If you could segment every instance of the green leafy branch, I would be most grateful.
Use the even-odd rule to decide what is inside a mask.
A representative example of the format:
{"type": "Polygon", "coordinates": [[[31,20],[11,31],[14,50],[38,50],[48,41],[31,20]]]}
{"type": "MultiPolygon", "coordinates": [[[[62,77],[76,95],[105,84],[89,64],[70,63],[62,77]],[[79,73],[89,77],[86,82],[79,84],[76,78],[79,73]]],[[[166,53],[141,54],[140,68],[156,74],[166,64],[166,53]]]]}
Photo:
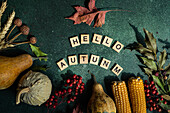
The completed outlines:
{"type": "Polygon", "coordinates": [[[144,67],[141,67],[144,71],[146,75],[153,79],[157,86],[160,93],[162,94],[166,94],[170,93],[170,80],[168,76],[169,76],[170,72],[170,62],[167,67],[166,65],[164,68],[165,63],[167,59],[167,53],[165,49],[161,52],[160,53],[159,59],[156,58],[158,58],[157,53],[158,55],[156,40],[153,35],[153,34],[148,31],[145,29],[143,29],[144,33],[145,33],[145,37],[144,41],[146,45],[147,46],[145,46],[140,43],[134,43],[132,47],[132,44],[131,47],[125,47],[128,49],[139,51],[138,52],[142,55],[138,57],[143,61],[144,67]]]}

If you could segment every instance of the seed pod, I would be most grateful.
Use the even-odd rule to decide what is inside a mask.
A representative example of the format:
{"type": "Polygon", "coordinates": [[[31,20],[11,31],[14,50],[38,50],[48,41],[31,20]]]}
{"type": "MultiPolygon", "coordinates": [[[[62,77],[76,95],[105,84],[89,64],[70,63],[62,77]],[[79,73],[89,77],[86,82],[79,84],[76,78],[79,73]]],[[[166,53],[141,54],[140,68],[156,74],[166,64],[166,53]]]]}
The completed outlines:
{"type": "Polygon", "coordinates": [[[14,20],[14,24],[18,27],[20,27],[22,24],[22,20],[18,18],[14,20]]]}

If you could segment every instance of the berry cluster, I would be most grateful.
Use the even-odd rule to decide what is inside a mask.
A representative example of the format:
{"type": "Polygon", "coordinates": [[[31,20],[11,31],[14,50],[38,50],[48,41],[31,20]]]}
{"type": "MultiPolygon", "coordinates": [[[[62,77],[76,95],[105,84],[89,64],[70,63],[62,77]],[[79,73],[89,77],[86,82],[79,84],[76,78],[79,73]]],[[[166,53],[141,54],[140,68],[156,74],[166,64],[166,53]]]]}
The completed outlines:
{"type": "Polygon", "coordinates": [[[161,94],[160,96],[159,94],[156,87],[155,86],[154,81],[150,81],[150,83],[146,80],[145,79],[144,85],[145,89],[145,93],[147,102],[147,109],[148,107],[150,111],[157,110],[159,112],[163,111],[162,110],[161,105],[160,107],[158,103],[162,101],[164,104],[168,104],[167,103],[163,98],[161,94]]]}
{"type": "Polygon", "coordinates": [[[49,109],[54,108],[55,110],[56,106],[57,106],[65,102],[67,102],[69,104],[70,102],[74,102],[77,98],[78,94],[82,94],[84,89],[85,83],[82,82],[82,78],[81,76],[77,76],[75,73],[74,75],[68,78],[64,81],[64,85],[62,89],[58,91],[55,91],[55,94],[51,96],[47,102],[46,101],[46,105],[49,109]]]}

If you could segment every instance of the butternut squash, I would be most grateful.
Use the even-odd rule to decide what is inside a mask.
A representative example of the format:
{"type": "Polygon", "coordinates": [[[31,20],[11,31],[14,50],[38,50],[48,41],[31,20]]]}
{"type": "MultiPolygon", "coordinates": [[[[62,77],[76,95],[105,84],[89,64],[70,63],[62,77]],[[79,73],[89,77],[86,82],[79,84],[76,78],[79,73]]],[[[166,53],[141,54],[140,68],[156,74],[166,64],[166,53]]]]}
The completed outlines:
{"type": "Polygon", "coordinates": [[[12,57],[0,56],[0,90],[5,89],[11,86],[19,75],[19,74],[30,67],[33,63],[32,57],[28,54],[22,54],[24,55],[15,56],[17,57],[12,57]]]}

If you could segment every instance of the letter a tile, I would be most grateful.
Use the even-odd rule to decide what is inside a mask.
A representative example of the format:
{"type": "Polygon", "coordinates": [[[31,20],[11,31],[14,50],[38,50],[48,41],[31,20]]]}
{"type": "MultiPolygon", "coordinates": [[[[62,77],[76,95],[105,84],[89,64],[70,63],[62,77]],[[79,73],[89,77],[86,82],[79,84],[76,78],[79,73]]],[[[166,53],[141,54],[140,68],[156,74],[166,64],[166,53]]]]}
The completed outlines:
{"type": "Polygon", "coordinates": [[[121,44],[118,40],[112,48],[113,49],[117,52],[119,53],[122,49],[124,46],[125,45],[121,44]]]}
{"type": "Polygon", "coordinates": [[[76,36],[71,38],[70,37],[71,46],[74,47],[81,45],[80,44],[78,36],[76,36]]]}
{"type": "Polygon", "coordinates": [[[118,76],[120,74],[123,69],[122,67],[117,64],[113,67],[112,72],[114,73],[118,76]]]}
{"type": "Polygon", "coordinates": [[[57,61],[57,64],[61,71],[67,68],[68,66],[68,65],[63,58],[62,61],[61,59],[58,63],[57,61]]]}

